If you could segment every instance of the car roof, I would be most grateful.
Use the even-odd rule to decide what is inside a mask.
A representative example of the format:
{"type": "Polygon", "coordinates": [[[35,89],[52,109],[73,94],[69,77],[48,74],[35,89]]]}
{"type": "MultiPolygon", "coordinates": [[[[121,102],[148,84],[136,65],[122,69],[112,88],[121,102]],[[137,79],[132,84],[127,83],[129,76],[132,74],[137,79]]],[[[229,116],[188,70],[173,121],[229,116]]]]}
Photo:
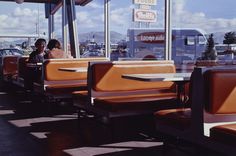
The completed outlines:
{"type": "Polygon", "coordinates": [[[20,49],[16,48],[2,48],[4,49],[0,49],[1,50],[17,50],[22,51],[20,49]]]}

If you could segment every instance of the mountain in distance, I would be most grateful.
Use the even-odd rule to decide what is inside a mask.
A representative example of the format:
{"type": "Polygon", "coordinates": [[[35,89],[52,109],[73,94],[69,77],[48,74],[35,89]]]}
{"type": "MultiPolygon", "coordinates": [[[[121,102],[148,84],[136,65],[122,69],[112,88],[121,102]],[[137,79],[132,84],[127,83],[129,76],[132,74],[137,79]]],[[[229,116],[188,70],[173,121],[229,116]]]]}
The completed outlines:
{"type": "MultiPolygon", "coordinates": [[[[104,43],[104,32],[98,32],[92,31],[94,32],[83,33],[79,34],[79,41],[82,42],[89,41],[93,41],[93,40],[99,44],[104,43]]],[[[15,39],[17,40],[9,41],[4,40],[0,41],[0,49],[3,48],[8,48],[12,45],[21,45],[24,41],[28,41],[25,39],[15,39]]],[[[110,34],[111,43],[117,43],[121,41],[126,39],[126,35],[113,31],[111,31],[110,34]]],[[[56,38],[61,42],[62,42],[62,38],[60,37],[56,38]]],[[[32,39],[31,44],[34,44],[35,41],[33,40],[32,39]]]]}
{"type": "MultiPolygon", "coordinates": [[[[80,33],[79,36],[79,40],[80,42],[93,41],[98,43],[99,44],[104,43],[104,32],[102,31],[91,31],[93,32],[84,33],[80,33]]],[[[126,40],[126,38],[127,34],[123,34],[113,31],[111,31],[110,34],[111,43],[118,43],[122,41],[126,40]]],[[[4,40],[0,41],[0,49],[3,48],[9,48],[11,44],[12,45],[19,45],[23,44],[21,43],[27,40],[24,39],[17,39],[19,40],[9,41],[4,40]]],[[[224,36],[226,32],[214,32],[214,38],[215,44],[223,44],[224,36]]],[[[57,39],[60,40],[62,43],[62,39],[61,37],[57,39]]],[[[31,43],[33,45],[35,40],[32,40],[31,43]]],[[[207,34],[206,37],[210,35],[208,34],[207,34]]]]}
{"type": "MultiPolygon", "coordinates": [[[[83,33],[79,34],[79,41],[82,42],[89,41],[93,41],[98,43],[102,43],[106,42],[104,40],[104,32],[90,32],[86,33],[83,33]]],[[[110,39],[111,41],[109,42],[113,43],[117,43],[121,41],[121,40],[125,40],[126,39],[126,35],[113,31],[111,31],[110,34],[110,39]]]]}

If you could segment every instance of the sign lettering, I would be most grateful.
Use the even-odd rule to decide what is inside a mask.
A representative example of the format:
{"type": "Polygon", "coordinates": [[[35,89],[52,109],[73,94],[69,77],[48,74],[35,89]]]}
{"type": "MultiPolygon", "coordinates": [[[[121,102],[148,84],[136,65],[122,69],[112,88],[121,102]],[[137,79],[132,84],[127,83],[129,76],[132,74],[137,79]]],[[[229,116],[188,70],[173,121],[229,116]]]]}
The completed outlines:
{"type": "Polygon", "coordinates": [[[157,4],[157,0],[134,0],[134,4],[139,4],[152,5],[156,5],[157,4]]]}
{"type": "MultiPolygon", "coordinates": [[[[135,41],[140,41],[146,43],[164,43],[165,39],[165,35],[164,32],[143,32],[145,33],[141,33],[137,35],[135,41]]],[[[174,38],[176,37],[172,36],[172,40],[174,40],[174,38]]]]}
{"type": "Polygon", "coordinates": [[[156,11],[151,10],[135,9],[134,10],[134,21],[137,22],[156,22],[157,20],[157,15],[156,11]]]}

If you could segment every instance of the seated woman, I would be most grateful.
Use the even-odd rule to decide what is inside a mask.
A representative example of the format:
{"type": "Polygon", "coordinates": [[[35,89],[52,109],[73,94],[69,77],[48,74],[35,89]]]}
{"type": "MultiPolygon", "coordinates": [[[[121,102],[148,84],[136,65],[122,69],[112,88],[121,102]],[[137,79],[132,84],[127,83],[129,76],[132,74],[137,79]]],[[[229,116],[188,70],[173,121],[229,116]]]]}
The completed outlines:
{"type": "Polygon", "coordinates": [[[157,58],[153,55],[146,55],[145,58],[144,56],[142,60],[157,60],[157,58]]]}
{"type": "Polygon", "coordinates": [[[47,58],[49,59],[64,58],[73,58],[70,56],[65,54],[65,52],[61,49],[61,45],[59,41],[55,39],[51,39],[48,43],[47,47],[49,50],[47,54],[47,58]]]}

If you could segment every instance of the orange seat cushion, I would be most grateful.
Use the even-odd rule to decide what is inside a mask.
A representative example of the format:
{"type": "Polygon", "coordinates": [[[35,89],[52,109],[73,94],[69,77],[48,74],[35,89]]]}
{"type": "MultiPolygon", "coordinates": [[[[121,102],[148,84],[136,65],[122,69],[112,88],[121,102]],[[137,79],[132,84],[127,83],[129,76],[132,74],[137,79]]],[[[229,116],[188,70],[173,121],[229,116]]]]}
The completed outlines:
{"type": "Polygon", "coordinates": [[[146,110],[144,109],[155,110],[156,108],[160,108],[162,105],[162,104],[167,106],[167,105],[171,104],[173,107],[173,105],[175,102],[176,98],[176,94],[174,93],[167,93],[163,94],[156,94],[138,95],[134,95],[120,96],[96,98],[94,100],[94,106],[100,108],[110,111],[129,110],[146,110]]]}
{"type": "Polygon", "coordinates": [[[190,127],[191,121],[191,109],[189,108],[179,108],[177,109],[169,109],[157,111],[154,115],[155,115],[156,122],[156,126],[158,126],[158,124],[170,126],[175,128],[183,130],[189,127],[190,127]]]}
{"type": "Polygon", "coordinates": [[[224,124],[226,125],[222,125],[216,126],[210,129],[210,138],[217,141],[228,145],[235,146],[236,144],[236,124],[224,124]]]}
{"type": "Polygon", "coordinates": [[[236,84],[235,77],[236,77],[236,73],[235,71],[227,70],[224,71],[220,70],[214,70],[207,72],[205,76],[206,82],[206,86],[209,88],[206,88],[206,96],[207,98],[205,99],[206,103],[206,111],[213,114],[231,114],[236,113],[236,107],[235,103],[236,99],[236,87],[235,89],[236,84]]]}

